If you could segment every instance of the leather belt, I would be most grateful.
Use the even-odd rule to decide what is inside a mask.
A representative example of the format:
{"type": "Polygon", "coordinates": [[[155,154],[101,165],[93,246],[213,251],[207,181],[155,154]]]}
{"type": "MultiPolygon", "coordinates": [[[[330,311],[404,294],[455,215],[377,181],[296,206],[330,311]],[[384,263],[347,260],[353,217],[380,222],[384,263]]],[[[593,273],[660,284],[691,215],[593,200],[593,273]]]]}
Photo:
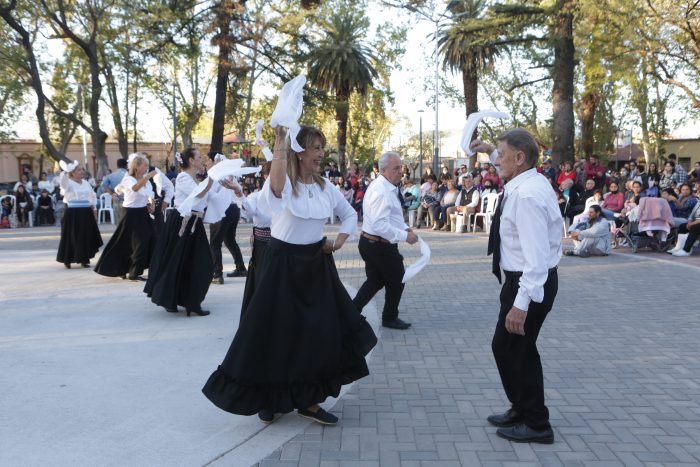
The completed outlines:
{"type": "Polygon", "coordinates": [[[363,233],[361,235],[369,240],[376,242],[384,243],[386,244],[390,244],[391,242],[381,237],[372,235],[365,232],[361,232],[363,233]]]}

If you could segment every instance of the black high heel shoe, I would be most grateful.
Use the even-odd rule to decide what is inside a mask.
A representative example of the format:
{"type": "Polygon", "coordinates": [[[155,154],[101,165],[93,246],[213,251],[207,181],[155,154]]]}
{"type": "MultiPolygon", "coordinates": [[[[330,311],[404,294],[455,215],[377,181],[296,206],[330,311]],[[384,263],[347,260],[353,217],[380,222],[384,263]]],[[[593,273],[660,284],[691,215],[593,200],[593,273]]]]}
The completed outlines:
{"type": "Polygon", "coordinates": [[[189,317],[191,313],[193,313],[199,316],[206,316],[210,314],[210,311],[200,309],[198,310],[186,310],[186,313],[188,317],[189,317]]]}
{"type": "Polygon", "coordinates": [[[67,269],[71,269],[71,264],[69,263],[64,263],[64,267],[67,269]]]}

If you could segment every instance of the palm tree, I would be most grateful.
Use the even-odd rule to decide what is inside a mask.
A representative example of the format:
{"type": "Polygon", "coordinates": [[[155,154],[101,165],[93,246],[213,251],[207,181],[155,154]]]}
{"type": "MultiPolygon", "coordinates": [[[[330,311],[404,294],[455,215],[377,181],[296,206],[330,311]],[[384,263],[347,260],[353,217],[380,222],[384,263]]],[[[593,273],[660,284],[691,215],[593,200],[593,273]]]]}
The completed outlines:
{"type": "Polygon", "coordinates": [[[498,56],[499,50],[496,46],[489,44],[481,45],[477,43],[477,36],[472,33],[467,26],[475,21],[479,21],[486,10],[488,1],[484,0],[454,0],[449,3],[447,8],[452,13],[454,21],[440,32],[439,42],[439,53],[443,55],[443,64],[454,72],[462,72],[463,88],[467,116],[472,113],[478,111],[478,92],[479,72],[492,67],[494,59],[498,56]]]}
{"type": "Polygon", "coordinates": [[[308,78],[311,84],[321,90],[334,94],[336,101],[335,108],[338,136],[339,167],[344,171],[346,164],[345,157],[349,108],[349,99],[352,92],[357,92],[364,96],[378,74],[373,64],[377,61],[375,54],[362,40],[367,34],[369,22],[362,12],[344,9],[333,13],[331,17],[320,22],[320,33],[324,36],[306,56],[309,65],[308,78]]]}

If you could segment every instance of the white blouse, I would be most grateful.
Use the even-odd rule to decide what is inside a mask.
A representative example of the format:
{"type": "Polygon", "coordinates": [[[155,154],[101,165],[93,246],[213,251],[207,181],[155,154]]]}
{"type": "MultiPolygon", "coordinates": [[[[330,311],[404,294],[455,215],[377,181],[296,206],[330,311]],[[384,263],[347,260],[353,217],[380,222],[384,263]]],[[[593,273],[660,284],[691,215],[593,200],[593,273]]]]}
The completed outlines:
{"type": "MultiPolygon", "coordinates": [[[[174,206],[179,207],[184,201],[197,187],[198,183],[186,172],[182,172],[177,175],[175,186],[175,191],[174,206]]],[[[202,212],[206,208],[207,202],[207,196],[195,199],[192,207],[192,211],[202,212]]]]}
{"type": "Polygon", "coordinates": [[[331,216],[337,216],[343,221],[338,232],[353,235],[357,228],[357,215],[355,211],[338,190],[334,188],[329,180],[325,179],[325,189],[316,183],[308,184],[297,182],[298,195],[294,196],[292,189],[291,181],[287,175],[281,199],[275,196],[270,188],[270,183],[265,183],[257,203],[271,215],[271,236],[288,243],[303,245],[313,244],[320,241],[323,237],[324,226],[331,216]]]}
{"type": "Polygon", "coordinates": [[[126,208],[144,208],[154,196],[150,181],[147,181],[138,191],[134,191],[133,188],[137,183],[136,178],[130,175],[125,175],[122,180],[115,189],[115,192],[124,196],[123,207],[126,208]]]}
{"type": "Polygon", "coordinates": [[[252,218],[253,226],[260,228],[270,228],[272,221],[270,214],[265,210],[264,203],[259,203],[262,191],[258,191],[250,194],[242,199],[242,205],[245,210],[252,218]]]}
{"type": "Polygon", "coordinates": [[[68,172],[62,171],[59,177],[59,182],[60,190],[66,204],[73,202],[88,202],[90,206],[96,206],[96,195],[89,183],[82,179],[79,183],[71,179],[70,178],[68,172]]]}

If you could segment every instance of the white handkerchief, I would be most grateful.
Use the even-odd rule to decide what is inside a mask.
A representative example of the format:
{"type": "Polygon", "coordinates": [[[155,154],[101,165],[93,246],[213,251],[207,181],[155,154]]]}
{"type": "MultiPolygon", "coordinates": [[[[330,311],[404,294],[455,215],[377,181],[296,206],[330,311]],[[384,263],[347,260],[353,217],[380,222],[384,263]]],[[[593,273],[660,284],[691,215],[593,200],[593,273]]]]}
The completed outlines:
{"type": "Polygon", "coordinates": [[[275,128],[279,125],[287,127],[292,149],[297,152],[301,152],[304,150],[297,142],[296,138],[300,128],[298,121],[302,113],[303,107],[303,88],[307,80],[304,75],[299,75],[284,85],[278,98],[277,104],[270,121],[270,125],[275,128]]]}
{"type": "Polygon", "coordinates": [[[413,264],[406,269],[402,282],[404,284],[411,280],[414,276],[418,274],[428,263],[430,259],[431,252],[429,246],[421,237],[418,238],[421,253],[421,257],[413,264]]]}
{"type": "Polygon", "coordinates": [[[469,145],[470,145],[473,135],[481,121],[485,118],[493,118],[508,119],[512,117],[508,113],[491,110],[485,110],[483,111],[475,112],[469,115],[464,128],[461,140],[460,145],[465,152],[470,156],[474,155],[474,151],[470,149],[469,145]]]}
{"type": "MultiPolygon", "coordinates": [[[[262,167],[241,167],[246,162],[241,159],[230,159],[218,163],[208,171],[208,177],[198,184],[197,188],[189,195],[177,209],[180,214],[185,217],[191,214],[195,199],[207,186],[211,178],[215,183],[229,176],[238,177],[259,172],[262,167]]],[[[212,193],[213,196],[218,196],[218,193],[223,193],[224,189],[216,193],[212,193]]]]}
{"type": "Polygon", "coordinates": [[[79,165],[78,161],[73,160],[73,162],[69,164],[64,161],[59,161],[59,165],[64,172],[70,173],[75,170],[78,166],[79,165]]]}
{"type": "Polygon", "coordinates": [[[262,128],[265,122],[261,119],[257,121],[256,126],[256,142],[258,142],[262,140],[262,128]]]}

